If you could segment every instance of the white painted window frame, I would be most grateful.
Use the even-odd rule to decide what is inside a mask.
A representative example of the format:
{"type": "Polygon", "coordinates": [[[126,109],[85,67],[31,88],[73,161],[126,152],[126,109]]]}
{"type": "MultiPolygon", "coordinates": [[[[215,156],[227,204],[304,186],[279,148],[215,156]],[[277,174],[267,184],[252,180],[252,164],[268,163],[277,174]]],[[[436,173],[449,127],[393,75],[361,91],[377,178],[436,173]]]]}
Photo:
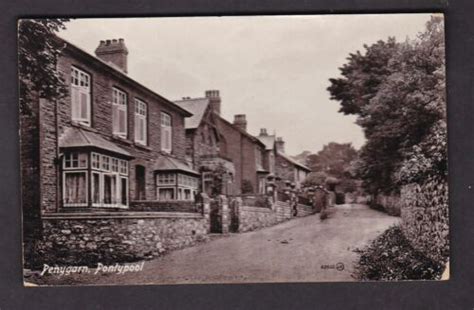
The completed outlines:
{"type": "Polygon", "coordinates": [[[135,114],[134,122],[135,126],[134,127],[134,142],[147,146],[147,137],[148,115],[148,109],[147,104],[143,101],[137,98],[134,99],[135,107],[135,111],[134,116],[135,114]],[[143,121],[143,127],[139,126],[143,121]],[[140,135],[144,136],[140,139],[140,135]]]}
{"type": "Polygon", "coordinates": [[[161,132],[161,150],[166,153],[171,153],[172,151],[172,146],[173,142],[172,135],[173,137],[172,123],[172,119],[171,115],[165,112],[161,112],[160,116],[161,132]],[[167,146],[165,142],[165,141],[168,140],[169,144],[167,146]]]}
{"type": "Polygon", "coordinates": [[[127,93],[121,90],[116,87],[112,87],[112,119],[113,135],[119,136],[123,138],[127,138],[128,132],[128,98],[127,93]],[[122,113],[125,115],[124,120],[123,129],[120,128],[120,113],[122,113]]]}
{"type": "Polygon", "coordinates": [[[65,208],[74,207],[86,207],[88,206],[89,198],[88,184],[89,180],[88,176],[88,172],[85,168],[80,170],[73,170],[63,171],[62,186],[63,184],[62,189],[63,205],[65,208]],[[84,203],[67,203],[65,202],[66,192],[66,175],[69,174],[78,174],[76,173],[80,173],[85,175],[85,184],[86,202],[84,203]]]}
{"type": "Polygon", "coordinates": [[[91,126],[91,75],[80,69],[74,66],[71,66],[71,79],[70,83],[71,107],[71,119],[87,126],[91,126]],[[83,94],[87,101],[85,107],[86,111],[85,112],[86,116],[82,118],[82,113],[83,115],[81,100],[83,94]],[[75,100],[75,98],[79,98],[79,101],[75,100]]]}

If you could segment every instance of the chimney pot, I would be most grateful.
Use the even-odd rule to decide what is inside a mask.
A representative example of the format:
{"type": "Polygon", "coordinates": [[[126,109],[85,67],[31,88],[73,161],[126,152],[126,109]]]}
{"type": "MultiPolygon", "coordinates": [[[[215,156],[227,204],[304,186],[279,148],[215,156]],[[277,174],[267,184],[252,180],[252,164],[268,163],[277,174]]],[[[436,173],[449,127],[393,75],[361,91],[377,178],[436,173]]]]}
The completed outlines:
{"type": "Polygon", "coordinates": [[[268,134],[267,133],[267,129],[265,128],[261,128],[260,131],[260,136],[267,136],[268,134]]]}
{"type": "Polygon", "coordinates": [[[285,153],[285,143],[282,137],[277,137],[275,142],[277,151],[282,152],[280,153],[285,153]]]}
{"type": "Polygon", "coordinates": [[[211,107],[215,113],[220,115],[221,111],[221,100],[219,90],[206,90],[205,93],[205,97],[208,98],[209,98],[209,100],[211,107]]]}
{"type": "Polygon", "coordinates": [[[111,39],[113,40],[107,39],[109,40],[100,40],[99,46],[96,48],[95,53],[97,57],[106,62],[111,63],[127,74],[128,69],[127,65],[128,49],[127,49],[123,39],[111,39]]]}
{"type": "Polygon", "coordinates": [[[238,114],[234,115],[234,120],[233,124],[240,129],[244,131],[247,131],[247,124],[246,115],[244,114],[238,114]]]}

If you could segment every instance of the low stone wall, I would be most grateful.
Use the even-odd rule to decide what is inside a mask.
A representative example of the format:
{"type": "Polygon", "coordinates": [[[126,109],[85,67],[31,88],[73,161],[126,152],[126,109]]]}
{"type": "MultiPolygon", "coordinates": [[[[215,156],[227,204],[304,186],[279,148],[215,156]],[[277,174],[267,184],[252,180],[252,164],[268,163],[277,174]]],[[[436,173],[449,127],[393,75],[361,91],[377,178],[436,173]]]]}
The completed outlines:
{"type": "Polygon", "coordinates": [[[241,206],[239,212],[239,232],[244,232],[262,228],[274,225],[278,223],[278,219],[276,213],[272,210],[267,208],[255,207],[241,206]]]}
{"type": "Polygon", "coordinates": [[[298,204],[297,207],[297,215],[298,217],[302,217],[310,215],[316,213],[314,208],[312,206],[308,205],[298,204]]]}
{"type": "Polygon", "coordinates": [[[186,201],[180,200],[182,201],[130,201],[130,211],[143,211],[164,212],[200,212],[200,206],[193,201],[186,201]]]}
{"type": "Polygon", "coordinates": [[[112,213],[106,214],[66,214],[60,213],[43,216],[43,238],[37,246],[38,253],[42,263],[58,265],[94,265],[98,262],[104,263],[130,262],[155,257],[167,251],[191,245],[207,239],[208,220],[198,213],[140,212],[131,212],[116,214],[112,213]]]}
{"type": "Polygon", "coordinates": [[[424,254],[428,257],[438,262],[445,262],[449,255],[449,222],[448,199],[448,186],[446,181],[441,180],[432,179],[423,184],[410,184],[403,187],[401,193],[401,203],[402,231],[413,247],[424,254]]]}
{"type": "Polygon", "coordinates": [[[292,215],[292,211],[289,202],[277,201],[275,201],[273,209],[274,209],[277,216],[278,223],[279,222],[280,222],[291,219],[292,215]]]}
{"type": "MultiPolygon", "coordinates": [[[[286,202],[282,201],[277,201],[272,204],[272,208],[265,208],[239,205],[235,206],[238,219],[238,232],[244,232],[258,229],[271,226],[293,218],[293,210],[290,201],[286,202]]],[[[315,213],[315,209],[311,206],[301,204],[297,204],[297,217],[307,216],[315,213]]],[[[241,200],[237,200],[238,204],[243,202],[241,200]]]]}

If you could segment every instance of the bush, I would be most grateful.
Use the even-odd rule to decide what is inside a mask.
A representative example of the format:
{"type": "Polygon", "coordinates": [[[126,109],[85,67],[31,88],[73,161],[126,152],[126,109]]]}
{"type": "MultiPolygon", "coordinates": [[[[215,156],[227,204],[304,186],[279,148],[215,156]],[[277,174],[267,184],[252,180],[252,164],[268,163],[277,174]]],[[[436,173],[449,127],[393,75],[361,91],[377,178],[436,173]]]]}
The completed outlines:
{"type": "Polygon", "coordinates": [[[432,260],[421,253],[415,250],[409,243],[398,226],[393,226],[387,230],[364,249],[358,249],[354,251],[360,254],[360,258],[355,267],[354,275],[358,280],[431,280],[440,279],[445,266],[432,260]]]}

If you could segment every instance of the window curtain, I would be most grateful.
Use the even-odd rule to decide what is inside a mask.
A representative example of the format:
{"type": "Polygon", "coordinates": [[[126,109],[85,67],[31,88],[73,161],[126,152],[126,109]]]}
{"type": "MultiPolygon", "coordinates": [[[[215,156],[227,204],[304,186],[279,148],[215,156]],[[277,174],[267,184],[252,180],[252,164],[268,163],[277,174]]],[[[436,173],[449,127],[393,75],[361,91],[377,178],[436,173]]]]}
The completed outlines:
{"type": "Polygon", "coordinates": [[[68,173],[65,180],[66,188],[65,202],[69,204],[80,204],[87,203],[87,199],[86,174],[84,173],[68,173]]]}

